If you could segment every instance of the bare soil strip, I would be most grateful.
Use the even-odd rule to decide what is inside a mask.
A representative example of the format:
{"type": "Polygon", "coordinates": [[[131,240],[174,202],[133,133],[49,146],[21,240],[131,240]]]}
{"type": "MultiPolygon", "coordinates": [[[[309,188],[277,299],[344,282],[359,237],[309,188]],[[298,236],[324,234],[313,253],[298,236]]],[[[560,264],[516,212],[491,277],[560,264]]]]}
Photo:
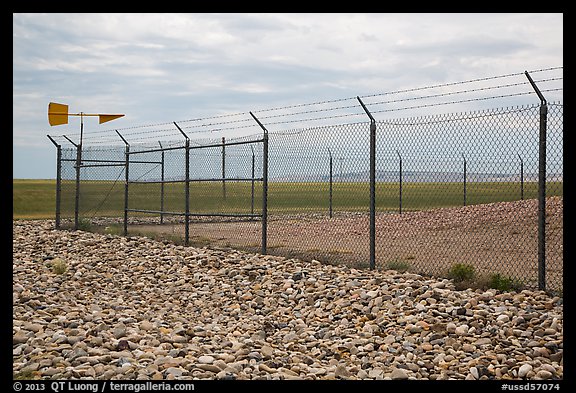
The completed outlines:
{"type": "MultiPolygon", "coordinates": [[[[472,264],[479,274],[499,273],[505,276],[521,280],[530,287],[537,287],[538,261],[537,199],[505,202],[401,213],[379,213],[376,219],[376,265],[380,268],[386,268],[399,263],[409,266],[410,271],[424,274],[443,275],[455,263],[472,264]]],[[[294,216],[269,215],[267,253],[304,259],[313,259],[334,264],[342,263],[359,267],[369,267],[369,218],[367,214],[336,212],[333,218],[315,214],[294,216]]],[[[192,244],[235,248],[258,252],[261,247],[261,221],[241,221],[237,222],[198,222],[190,224],[190,239],[192,244]]],[[[559,197],[547,198],[546,241],[546,271],[547,289],[562,290],[563,261],[563,199],[559,197]]],[[[182,224],[161,225],[134,225],[129,228],[134,233],[159,233],[183,237],[184,229],[182,224]]]]}

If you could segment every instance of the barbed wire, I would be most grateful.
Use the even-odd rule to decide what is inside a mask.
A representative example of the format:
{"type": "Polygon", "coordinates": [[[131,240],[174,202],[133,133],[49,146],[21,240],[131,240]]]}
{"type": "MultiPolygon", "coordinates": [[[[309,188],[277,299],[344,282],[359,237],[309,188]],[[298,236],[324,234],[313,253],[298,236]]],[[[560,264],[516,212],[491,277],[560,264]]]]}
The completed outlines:
{"type": "MultiPolygon", "coordinates": [[[[466,120],[478,120],[505,115],[527,113],[538,109],[539,104],[530,104],[526,105],[477,110],[473,111],[456,113],[444,113],[390,120],[376,120],[377,128],[384,126],[419,126],[433,124],[442,124],[458,122],[466,120]]],[[[308,136],[321,134],[329,134],[333,132],[337,132],[343,127],[353,125],[361,126],[367,122],[365,121],[353,123],[340,123],[336,125],[326,125],[319,127],[310,127],[290,130],[274,131],[269,133],[270,137],[277,138],[309,135],[308,136]]],[[[103,148],[98,148],[99,151],[117,151],[113,149],[105,149],[109,145],[123,146],[123,142],[118,139],[106,139],[95,142],[93,145],[103,144],[103,148]]],[[[220,144],[221,138],[203,138],[189,141],[197,146],[220,144]]],[[[227,143],[240,140],[257,139],[261,137],[261,133],[239,137],[226,138],[227,143]]],[[[185,148],[185,143],[181,134],[172,134],[180,137],[180,141],[173,141],[163,145],[163,147],[174,146],[185,148]]],[[[146,143],[141,143],[136,145],[139,148],[146,148],[152,146],[157,148],[156,144],[146,143]]],[[[563,107],[562,103],[554,102],[548,104],[553,107],[563,107]]],[[[158,142],[157,136],[149,136],[142,139],[154,139],[158,142]]],[[[303,155],[302,151],[296,154],[303,155]]],[[[76,150],[70,146],[70,150],[76,150]]]]}
{"type": "MultiPolygon", "coordinates": [[[[255,113],[284,112],[259,116],[259,120],[267,126],[278,126],[297,123],[309,123],[361,116],[366,116],[364,112],[357,101],[358,97],[367,98],[380,97],[462,85],[520,76],[525,72],[514,73],[480,78],[465,81],[453,82],[373,94],[285,106],[251,111],[255,113]],[[356,101],[354,105],[336,106],[324,108],[316,108],[303,111],[285,112],[292,109],[339,103],[352,100],[356,101]],[[317,113],[327,113],[327,116],[309,116],[317,113]],[[333,113],[338,111],[343,111],[343,113],[333,113]],[[296,120],[293,116],[300,116],[296,120]],[[272,119],[277,119],[277,121],[268,121],[272,119]]],[[[260,129],[248,111],[236,113],[202,117],[174,122],[166,122],[104,130],[94,131],[82,138],[90,144],[118,143],[119,139],[116,133],[122,131],[122,135],[132,143],[138,143],[152,139],[180,139],[183,135],[176,130],[174,123],[178,123],[180,128],[186,130],[186,134],[198,134],[231,131],[239,131],[250,128],[260,129]],[[197,123],[201,124],[183,124],[181,123],[197,123]],[[142,130],[150,127],[155,129],[142,130]],[[167,129],[168,124],[173,127],[167,129]]],[[[373,108],[379,105],[389,105],[411,101],[428,100],[457,95],[468,94],[473,94],[507,88],[530,85],[529,81],[510,83],[445,92],[366,103],[373,113],[382,113],[460,104],[480,101],[535,94],[533,90],[506,94],[494,95],[439,102],[425,103],[417,105],[383,109],[373,108]]],[[[563,80],[563,77],[549,77],[534,81],[540,85],[563,80]]],[[[563,67],[551,67],[535,70],[527,71],[532,74],[563,69],[563,67]]],[[[544,88],[540,86],[542,92],[562,91],[564,88],[544,88]]],[[[81,133],[68,133],[67,137],[78,137],[81,133]]],[[[276,130],[280,133],[291,132],[284,130],[276,130]]],[[[58,135],[54,137],[64,137],[64,135],[58,135]]]]}
{"type": "MultiPolygon", "coordinates": [[[[374,113],[380,113],[412,109],[453,104],[469,102],[478,101],[488,100],[492,99],[509,97],[525,95],[530,95],[534,92],[521,92],[519,93],[515,93],[503,95],[476,98],[445,102],[419,105],[407,107],[382,110],[371,111],[374,113]]],[[[546,89],[540,91],[542,92],[546,92],[563,90],[560,88],[556,89],[546,89]]]]}

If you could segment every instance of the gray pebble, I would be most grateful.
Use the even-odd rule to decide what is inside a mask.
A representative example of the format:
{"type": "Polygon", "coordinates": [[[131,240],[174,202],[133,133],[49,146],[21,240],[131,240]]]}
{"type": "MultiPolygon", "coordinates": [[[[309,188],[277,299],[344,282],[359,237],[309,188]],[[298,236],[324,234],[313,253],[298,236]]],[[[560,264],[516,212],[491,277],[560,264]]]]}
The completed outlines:
{"type": "Polygon", "coordinates": [[[393,271],[373,271],[236,251],[177,246],[137,236],[128,238],[84,232],[55,231],[49,221],[13,221],[13,373],[33,372],[40,378],[75,379],[84,378],[107,379],[397,379],[563,379],[563,301],[538,290],[506,293],[495,291],[456,290],[452,281],[393,271]],[[40,262],[45,255],[54,255],[66,261],[68,272],[58,276],[40,262]]]}

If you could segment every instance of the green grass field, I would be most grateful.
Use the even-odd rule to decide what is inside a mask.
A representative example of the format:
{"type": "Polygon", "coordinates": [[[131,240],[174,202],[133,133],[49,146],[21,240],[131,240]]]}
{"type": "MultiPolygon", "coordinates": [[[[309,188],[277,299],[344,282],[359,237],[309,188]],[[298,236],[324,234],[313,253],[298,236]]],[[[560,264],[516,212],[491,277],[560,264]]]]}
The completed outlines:
{"type": "MultiPolygon", "coordinates": [[[[251,213],[251,182],[226,182],[226,199],[221,182],[193,182],[190,186],[190,211],[201,213],[251,213]]],[[[308,183],[269,182],[268,207],[270,213],[329,212],[329,183],[308,183]]],[[[13,179],[13,219],[26,219],[55,218],[56,180],[39,180],[13,179]]],[[[463,183],[404,183],[402,190],[402,210],[405,211],[464,205],[463,183]]],[[[80,209],[82,216],[121,216],[124,208],[124,182],[100,181],[82,181],[81,186],[80,209]]],[[[485,203],[520,200],[520,182],[468,182],[466,189],[466,205],[485,203]]],[[[369,201],[369,183],[333,183],[333,211],[368,211],[369,201]]],[[[160,210],[161,184],[129,184],[129,208],[147,210],[160,210]]],[[[398,211],[400,202],[399,187],[397,183],[376,183],[376,203],[378,211],[398,211]]],[[[184,212],[184,183],[170,183],[164,185],[164,211],[184,212]]],[[[61,208],[61,217],[72,217],[74,213],[75,181],[64,181],[62,185],[61,208]]],[[[548,182],[547,187],[547,196],[563,196],[563,182],[548,182]]],[[[260,213],[262,201],[262,183],[256,182],[254,192],[254,212],[260,213]]],[[[524,199],[537,198],[537,182],[524,182],[524,199]]]]}
{"type": "Polygon", "coordinates": [[[40,218],[54,218],[55,214],[56,180],[43,180],[13,179],[13,218],[17,219],[40,218]]]}

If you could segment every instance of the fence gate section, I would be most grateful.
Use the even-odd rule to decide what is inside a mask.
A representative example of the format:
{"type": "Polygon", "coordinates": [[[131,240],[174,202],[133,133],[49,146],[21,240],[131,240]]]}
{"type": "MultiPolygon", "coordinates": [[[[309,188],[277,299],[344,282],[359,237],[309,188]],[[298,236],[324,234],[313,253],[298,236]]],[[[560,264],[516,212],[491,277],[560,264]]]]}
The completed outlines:
{"type": "Polygon", "coordinates": [[[241,246],[266,253],[266,237],[267,217],[266,212],[267,190],[267,134],[260,138],[240,138],[227,140],[223,137],[219,143],[198,144],[186,139],[185,144],[175,145],[139,146],[135,148],[126,143],[124,168],[125,176],[124,222],[123,234],[162,234],[172,241],[183,237],[185,245],[241,246]]]}

